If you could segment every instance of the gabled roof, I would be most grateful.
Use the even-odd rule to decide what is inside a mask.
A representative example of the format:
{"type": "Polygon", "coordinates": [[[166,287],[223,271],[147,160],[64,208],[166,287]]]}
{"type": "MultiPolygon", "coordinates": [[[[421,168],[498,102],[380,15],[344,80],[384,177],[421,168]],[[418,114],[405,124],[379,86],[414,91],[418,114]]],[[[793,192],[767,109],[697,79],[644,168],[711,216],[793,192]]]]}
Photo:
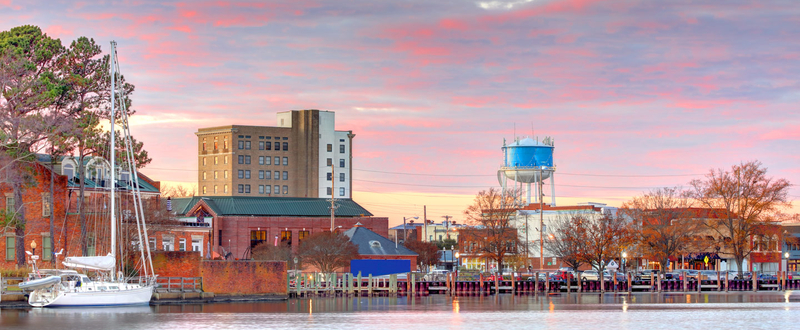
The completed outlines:
{"type": "Polygon", "coordinates": [[[387,255],[414,256],[418,254],[406,248],[402,245],[398,245],[394,242],[364,227],[356,226],[344,232],[343,234],[351,239],[349,240],[358,246],[358,251],[360,255],[387,255]]]}
{"type": "MultiPolygon", "coordinates": [[[[323,198],[264,197],[234,196],[196,196],[191,198],[178,198],[172,199],[173,209],[179,215],[186,214],[201,200],[219,216],[243,215],[262,216],[285,216],[318,217],[330,216],[330,200],[323,198]]],[[[350,199],[337,199],[336,204],[335,216],[342,217],[372,216],[373,214],[355,202],[350,199]]]]}
{"type": "MultiPolygon", "coordinates": [[[[141,192],[156,193],[160,193],[159,189],[149,182],[147,180],[152,180],[140,173],[138,173],[139,179],[139,188],[141,192]]],[[[49,170],[49,165],[52,158],[51,155],[38,153],[35,156],[37,160],[44,168],[49,170]]],[[[133,190],[134,184],[132,179],[129,181],[122,181],[118,180],[117,183],[118,189],[123,191],[128,190],[133,190]]],[[[85,178],[85,188],[92,189],[101,188],[107,188],[88,178],[85,178]]],[[[74,178],[68,178],[68,188],[76,188],[80,186],[77,176],[74,178]]],[[[58,161],[55,163],[61,163],[68,156],[57,156],[58,161]]],[[[86,157],[83,162],[88,162],[92,157],[86,157]]],[[[62,175],[57,172],[56,172],[57,175],[62,175]]]]}

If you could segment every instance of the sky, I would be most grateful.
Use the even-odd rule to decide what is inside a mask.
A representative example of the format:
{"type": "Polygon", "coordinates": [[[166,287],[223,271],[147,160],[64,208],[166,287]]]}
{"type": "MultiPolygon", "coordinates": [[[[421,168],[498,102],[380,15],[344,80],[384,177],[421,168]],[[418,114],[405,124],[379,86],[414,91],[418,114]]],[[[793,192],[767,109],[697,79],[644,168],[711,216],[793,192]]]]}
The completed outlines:
{"type": "Polygon", "coordinates": [[[558,206],[597,201],[615,206],[657,187],[683,187],[714,169],[727,169],[742,162],[760,160],[770,176],[790,180],[794,212],[800,212],[800,55],[800,7],[795,0],[781,1],[500,0],[338,1],[74,1],[0,0],[0,31],[23,25],[36,25],[66,45],[80,36],[93,37],[107,53],[111,39],[117,41],[121,71],[134,86],[132,132],[154,159],[142,173],[169,184],[197,181],[197,128],[232,124],[275,126],[275,113],[303,108],[336,111],[336,129],[354,131],[353,198],[377,216],[389,216],[391,226],[402,222],[403,217],[422,217],[426,205],[428,219],[440,222],[445,215],[462,222],[464,210],[479,191],[499,186],[496,173],[502,162],[502,142],[530,136],[555,139],[556,199],[558,206]]]}

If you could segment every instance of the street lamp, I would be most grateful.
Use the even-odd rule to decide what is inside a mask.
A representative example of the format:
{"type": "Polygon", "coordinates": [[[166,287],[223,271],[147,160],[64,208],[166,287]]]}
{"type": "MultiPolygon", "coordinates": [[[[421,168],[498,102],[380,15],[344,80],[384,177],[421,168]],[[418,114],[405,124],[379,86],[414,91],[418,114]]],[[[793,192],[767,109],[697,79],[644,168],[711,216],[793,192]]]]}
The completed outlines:
{"type": "Polygon", "coordinates": [[[622,271],[625,272],[625,264],[627,256],[627,252],[622,252],[621,257],[622,255],[622,271]]]}
{"type": "Polygon", "coordinates": [[[460,253],[461,252],[457,251],[455,253],[456,263],[456,265],[455,268],[457,272],[459,265],[460,267],[460,253]]]}
{"type": "Polygon", "coordinates": [[[403,225],[404,223],[403,230],[404,238],[403,242],[405,243],[407,239],[406,230],[406,220],[409,219],[418,219],[418,217],[403,217],[403,225]]]}

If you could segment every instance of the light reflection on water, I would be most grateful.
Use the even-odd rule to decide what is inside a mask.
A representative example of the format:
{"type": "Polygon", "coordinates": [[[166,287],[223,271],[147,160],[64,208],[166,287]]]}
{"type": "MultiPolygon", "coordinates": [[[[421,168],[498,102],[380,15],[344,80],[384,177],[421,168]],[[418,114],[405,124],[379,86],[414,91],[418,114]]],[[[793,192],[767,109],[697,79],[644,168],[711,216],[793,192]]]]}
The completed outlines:
{"type": "Polygon", "coordinates": [[[591,294],[552,295],[545,297],[502,295],[498,296],[457,296],[435,295],[424,297],[324,298],[294,299],[286,301],[253,303],[228,303],[120,308],[0,310],[0,329],[215,329],[345,329],[350,330],[371,329],[588,329],[642,330],[673,329],[707,329],[724,327],[728,329],[769,328],[795,328],[800,322],[800,292],[775,293],[700,294],[661,294],[607,295],[591,294]]]}

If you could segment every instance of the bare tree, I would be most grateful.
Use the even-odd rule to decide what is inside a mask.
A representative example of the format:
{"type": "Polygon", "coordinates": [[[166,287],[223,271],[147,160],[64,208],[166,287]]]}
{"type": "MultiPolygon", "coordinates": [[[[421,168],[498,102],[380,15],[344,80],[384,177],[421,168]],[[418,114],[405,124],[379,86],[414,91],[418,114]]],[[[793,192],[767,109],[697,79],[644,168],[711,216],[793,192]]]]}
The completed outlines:
{"type": "Polygon", "coordinates": [[[349,266],[351,260],[355,259],[359,256],[358,251],[358,247],[350,241],[348,237],[334,232],[320,232],[309,236],[304,239],[298,248],[297,253],[304,262],[314,266],[324,273],[329,273],[333,272],[337,269],[349,266]]]}
{"type": "Polygon", "coordinates": [[[436,265],[439,261],[440,256],[440,252],[438,248],[437,243],[433,242],[425,242],[414,239],[415,240],[408,240],[403,244],[405,247],[418,254],[417,261],[419,269],[427,269],[431,265],[436,265]]]}
{"type": "Polygon", "coordinates": [[[640,251],[653,260],[658,260],[661,270],[665,270],[671,256],[675,256],[688,251],[692,245],[694,236],[699,232],[702,222],[693,219],[689,210],[690,203],[688,199],[684,197],[678,188],[659,188],[624,203],[620,212],[632,219],[634,240],[640,251]]]}
{"type": "Polygon", "coordinates": [[[161,186],[161,195],[165,197],[179,198],[186,197],[191,197],[195,195],[196,191],[196,185],[193,185],[191,188],[184,185],[177,184],[173,185],[165,184],[161,186]]]}
{"type": "Polygon", "coordinates": [[[584,260],[592,265],[598,272],[602,276],[605,266],[605,262],[620,256],[623,247],[632,241],[631,233],[628,222],[622,217],[615,216],[610,214],[604,214],[603,216],[595,219],[587,218],[583,219],[586,232],[586,242],[584,260]]]}
{"type": "Polygon", "coordinates": [[[498,264],[498,270],[502,273],[505,257],[518,253],[518,248],[521,244],[516,228],[513,223],[513,218],[516,213],[515,202],[519,191],[503,191],[492,188],[478,193],[473,202],[464,212],[467,221],[480,228],[474,233],[484,236],[484,243],[477,246],[478,252],[484,257],[494,261],[498,264]]]}
{"type": "Polygon", "coordinates": [[[743,261],[753,250],[750,240],[754,235],[758,235],[763,226],[775,220],[781,210],[791,206],[788,195],[791,184],[785,179],[776,179],[767,176],[767,169],[757,160],[733,166],[730,171],[719,169],[710,171],[703,180],[699,179],[690,182],[691,187],[690,196],[700,204],[714,210],[718,210],[716,218],[712,218],[705,222],[706,226],[717,233],[726,240],[730,239],[729,246],[736,261],[740,276],[743,270],[743,261]]]}
{"type": "Polygon", "coordinates": [[[252,260],[273,260],[286,261],[288,266],[292,264],[292,260],[294,256],[290,247],[286,245],[282,244],[275,246],[272,245],[268,242],[264,242],[259,244],[252,248],[251,255],[252,260]]]}
{"type": "Polygon", "coordinates": [[[580,214],[562,215],[550,224],[553,237],[545,239],[545,248],[555,256],[562,260],[566,265],[577,271],[581,265],[585,262],[587,235],[586,220],[584,215],[580,214]]]}

